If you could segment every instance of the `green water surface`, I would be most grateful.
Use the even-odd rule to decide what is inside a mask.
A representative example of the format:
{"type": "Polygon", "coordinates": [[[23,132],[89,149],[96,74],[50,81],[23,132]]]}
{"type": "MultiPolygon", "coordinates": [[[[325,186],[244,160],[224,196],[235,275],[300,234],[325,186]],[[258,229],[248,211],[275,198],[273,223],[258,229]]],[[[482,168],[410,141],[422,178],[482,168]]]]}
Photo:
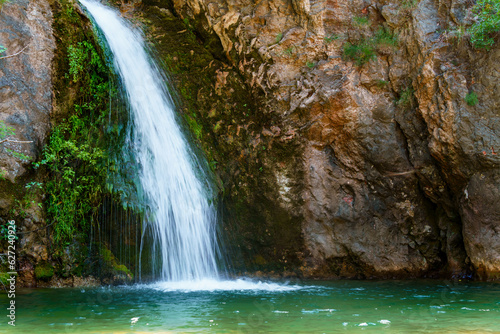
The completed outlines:
{"type": "MultiPolygon", "coordinates": [[[[200,333],[338,333],[361,332],[414,333],[500,333],[500,284],[441,281],[347,281],[313,282],[306,281],[299,283],[284,283],[265,285],[259,290],[217,290],[195,291],[188,289],[173,289],[155,285],[92,288],[18,289],[16,296],[16,327],[8,326],[5,307],[0,325],[0,332],[11,333],[200,333]]],[[[8,300],[6,294],[0,294],[1,305],[7,305],[8,300]]]]}

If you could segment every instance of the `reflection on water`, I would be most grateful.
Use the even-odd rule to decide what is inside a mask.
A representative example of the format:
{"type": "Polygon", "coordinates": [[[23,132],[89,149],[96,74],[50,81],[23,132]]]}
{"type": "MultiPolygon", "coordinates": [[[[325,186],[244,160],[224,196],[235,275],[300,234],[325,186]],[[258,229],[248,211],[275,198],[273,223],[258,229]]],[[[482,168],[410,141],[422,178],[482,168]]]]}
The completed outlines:
{"type": "MultiPolygon", "coordinates": [[[[21,290],[16,297],[18,308],[15,332],[32,333],[210,333],[338,333],[367,331],[371,332],[416,333],[500,333],[500,285],[491,283],[465,283],[422,281],[355,281],[309,282],[282,284],[244,280],[218,282],[212,281],[155,283],[150,285],[93,288],[21,290]]],[[[0,331],[10,330],[2,324],[0,331]]],[[[1,295],[0,299],[7,301],[6,295],[1,295]]]]}

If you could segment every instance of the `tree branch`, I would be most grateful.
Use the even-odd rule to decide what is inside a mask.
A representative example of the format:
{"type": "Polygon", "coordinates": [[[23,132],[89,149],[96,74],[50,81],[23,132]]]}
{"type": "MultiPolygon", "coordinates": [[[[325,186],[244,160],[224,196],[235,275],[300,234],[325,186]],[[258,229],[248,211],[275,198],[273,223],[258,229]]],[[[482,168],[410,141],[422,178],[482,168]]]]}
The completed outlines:
{"type": "Polygon", "coordinates": [[[0,144],[4,143],[5,142],[20,143],[31,143],[34,141],[24,141],[12,140],[8,138],[4,138],[6,139],[0,140],[0,144]]]}
{"type": "Polygon", "coordinates": [[[21,50],[16,53],[11,55],[5,56],[0,57],[0,59],[4,59],[16,56],[23,52],[29,45],[29,44],[27,45],[21,50]]]}

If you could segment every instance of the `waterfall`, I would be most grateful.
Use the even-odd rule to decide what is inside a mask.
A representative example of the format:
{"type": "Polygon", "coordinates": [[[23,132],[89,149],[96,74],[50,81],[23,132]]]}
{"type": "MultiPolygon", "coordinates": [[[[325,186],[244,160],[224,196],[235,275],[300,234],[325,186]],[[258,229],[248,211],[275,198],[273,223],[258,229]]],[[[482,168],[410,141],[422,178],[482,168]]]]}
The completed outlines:
{"type": "Polygon", "coordinates": [[[143,223],[144,232],[152,236],[152,263],[158,263],[159,267],[156,272],[162,280],[175,281],[214,279],[218,277],[216,258],[218,248],[215,228],[216,212],[209,202],[206,178],[202,170],[197,170],[195,160],[180,127],[176,122],[172,100],[157,67],[146,51],[145,44],[140,32],[135,29],[115,11],[93,0],[80,0],[100,30],[112,54],[115,70],[123,84],[129,106],[131,122],[129,140],[140,170],[140,189],[150,210],[143,223]]]}

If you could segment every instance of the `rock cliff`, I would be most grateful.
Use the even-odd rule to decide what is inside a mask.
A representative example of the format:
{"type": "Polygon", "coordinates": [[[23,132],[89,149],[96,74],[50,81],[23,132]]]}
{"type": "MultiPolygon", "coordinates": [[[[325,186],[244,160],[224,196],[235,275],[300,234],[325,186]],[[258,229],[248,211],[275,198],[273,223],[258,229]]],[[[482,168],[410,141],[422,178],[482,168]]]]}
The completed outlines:
{"type": "MultiPolygon", "coordinates": [[[[496,93],[500,83],[498,42],[490,50],[476,50],[462,32],[475,21],[470,0],[376,0],[259,0],[135,0],[115,2],[123,14],[142,25],[177,92],[174,97],[197,149],[204,152],[219,189],[222,226],[232,270],[290,276],[364,278],[471,276],[481,279],[500,278],[500,107],[496,93]]],[[[66,77],[68,47],[89,39],[88,27],[73,1],[41,1],[21,0],[3,6],[0,16],[0,43],[8,50],[0,54],[0,120],[13,129],[10,139],[31,143],[1,142],[0,147],[0,224],[15,214],[22,219],[23,232],[46,226],[40,206],[23,206],[25,212],[17,212],[29,192],[24,185],[42,180],[44,172],[33,170],[21,155],[7,152],[7,148],[38,160],[52,120],[57,125],[78,100],[79,86],[66,77]],[[72,34],[66,27],[76,27],[72,34]]],[[[55,265],[58,275],[66,275],[79,265],[73,257],[56,264],[46,250],[52,239],[42,231],[22,238],[26,282],[34,282],[34,263],[41,263],[53,275],[47,261],[55,265]]]]}
{"type": "MultiPolygon", "coordinates": [[[[218,95],[229,96],[236,80],[243,81],[251,95],[248,104],[254,107],[254,120],[241,120],[236,105],[226,106],[226,117],[219,116],[214,109],[206,121],[215,125],[219,146],[236,148],[218,161],[219,174],[224,175],[227,197],[239,213],[237,233],[242,239],[239,245],[248,266],[270,270],[268,264],[277,263],[280,271],[287,270],[287,263],[299,264],[302,275],[346,277],[404,277],[475,274],[481,278],[497,278],[499,273],[500,169],[499,105],[496,96],[500,78],[495,61],[500,55],[498,44],[488,51],[475,49],[457,33],[473,22],[472,3],[464,0],[379,1],[315,0],[243,1],[174,0],[164,1],[144,0],[145,13],[165,7],[185,21],[203,46],[228,67],[217,71],[218,95]],[[293,242],[283,247],[267,248],[284,240],[293,242]]],[[[199,91],[191,97],[203,101],[203,92],[199,91]]]]}

